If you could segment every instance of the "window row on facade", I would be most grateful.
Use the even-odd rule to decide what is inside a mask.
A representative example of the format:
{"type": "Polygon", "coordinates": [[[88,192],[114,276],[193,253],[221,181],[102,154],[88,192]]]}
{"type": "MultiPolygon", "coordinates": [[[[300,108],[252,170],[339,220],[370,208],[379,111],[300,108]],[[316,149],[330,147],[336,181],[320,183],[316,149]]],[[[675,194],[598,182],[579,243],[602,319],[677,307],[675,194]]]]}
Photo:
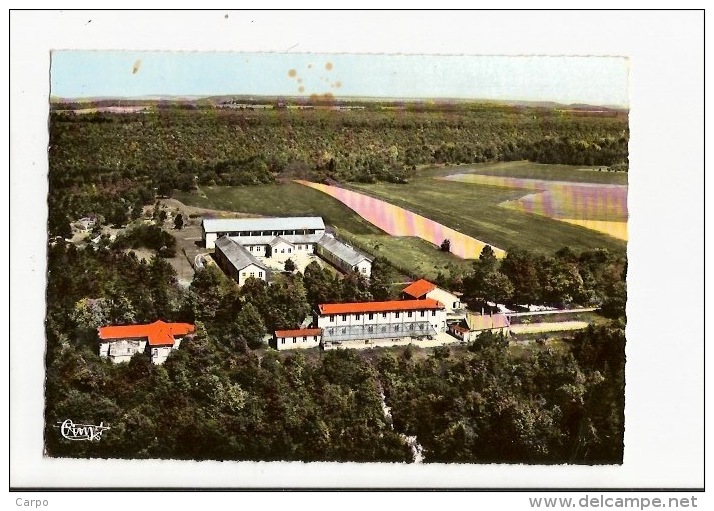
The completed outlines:
{"type": "Polygon", "coordinates": [[[344,322],[349,320],[360,321],[366,320],[371,321],[381,317],[383,319],[400,319],[404,318],[408,319],[415,318],[425,318],[429,316],[434,317],[436,316],[436,310],[428,311],[424,310],[419,311],[391,312],[345,314],[331,314],[327,316],[329,323],[335,323],[336,319],[344,322]]]}

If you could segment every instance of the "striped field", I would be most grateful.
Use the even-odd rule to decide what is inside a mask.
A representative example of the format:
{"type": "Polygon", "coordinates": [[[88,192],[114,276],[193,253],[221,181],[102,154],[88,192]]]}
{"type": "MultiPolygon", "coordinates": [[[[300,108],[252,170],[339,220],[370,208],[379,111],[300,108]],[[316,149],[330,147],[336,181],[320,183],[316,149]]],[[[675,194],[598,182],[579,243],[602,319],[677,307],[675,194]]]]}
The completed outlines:
{"type": "Polygon", "coordinates": [[[622,240],[627,240],[627,199],[628,187],[624,185],[593,183],[582,183],[517,178],[466,173],[447,176],[440,179],[478,185],[494,186],[534,191],[513,200],[504,201],[501,206],[514,210],[544,216],[597,231],[622,240]]]}
{"type": "MultiPolygon", "coordinates": [[[[435,221],[403,208],[373,197],[339,187],[305,181],[296,181],[301,184],[323,192],[338,200],[380,229],[393,236],[407,236],[418,237],[438,246],[447,238],[450,242],[450,250],[452,254],[465,259],[476,259],[487,244],[435,221]]],[[[496,257],[502,258],[506,255],[505,251],[491,245],[496,257]]]]}

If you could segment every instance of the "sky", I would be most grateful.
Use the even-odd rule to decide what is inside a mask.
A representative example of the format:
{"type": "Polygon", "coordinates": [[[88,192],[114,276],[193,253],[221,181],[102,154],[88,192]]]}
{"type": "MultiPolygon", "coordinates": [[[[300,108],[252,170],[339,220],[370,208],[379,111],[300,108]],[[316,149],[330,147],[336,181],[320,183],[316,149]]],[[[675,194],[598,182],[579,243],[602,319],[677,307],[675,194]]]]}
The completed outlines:
{"type": "Polygon", "coordinates": [[[340,97],[442,98],[543,101],[600,105],[628,106],[628,60],[622,57],[375,55],[343,54],[97,51],[53,51],[51,59],[51,95],[64,98],[102,97],[241,95],[295,96],[327,93],[340,97]]]}

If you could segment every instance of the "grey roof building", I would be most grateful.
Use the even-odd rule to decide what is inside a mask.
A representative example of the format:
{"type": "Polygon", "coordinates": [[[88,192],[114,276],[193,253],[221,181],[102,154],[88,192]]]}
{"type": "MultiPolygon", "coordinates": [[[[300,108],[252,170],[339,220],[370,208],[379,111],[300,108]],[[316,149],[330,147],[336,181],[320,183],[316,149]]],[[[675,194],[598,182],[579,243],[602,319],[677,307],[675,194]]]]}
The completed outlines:
{"type": "Polygon", "coordinates": [[[214,257],[217,264],[225,273],[236,281],[239,285],[243,285],[248,278],[257,278],[266,282],[269,278],[270,269],[259,261],[248,251],[242,246],[226,236],[216,239],[214,257]]]}
{"type": "Polygon", "coordinates": [[[277,236],[269,242],[269,246],[273,247],[277,246],[280,243],[286,243],[290,244],[290,241],[289,241],[284,238],[280,236],[277,236]]]}
{"type": "Polygon", "coordinates": [[[367,275],[371,274],[371,264],[374,259],[358,251],[352,247],[340,241],[330,234],[326,234],[317,242],[316,249],[316,253],[322,257],[345,271],[350,271],[354,270],[367,275]]]}
{"type": "Polygon", "coordinates": [[[224,236],[216,241],[216,248],[220,250],[228,261],[238,270],[242,269],[252,264],[256,266],[267,270],[268,268],[242,246],[228,237],[224,236]]]}

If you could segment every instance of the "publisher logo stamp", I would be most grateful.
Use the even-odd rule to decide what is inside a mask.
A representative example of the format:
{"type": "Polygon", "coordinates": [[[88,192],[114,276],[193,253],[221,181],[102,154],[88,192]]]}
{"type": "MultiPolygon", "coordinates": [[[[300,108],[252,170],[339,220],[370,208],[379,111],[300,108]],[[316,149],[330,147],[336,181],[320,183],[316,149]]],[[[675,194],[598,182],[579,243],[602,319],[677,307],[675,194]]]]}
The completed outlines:
{"type": "Polygon", "coordinates": [[[102,435],[105,431],[110,429],[109,425],[105,427],[102,421],[99,425],[81,424],[75,424],[71,419],[67,419],[61,422],[58,422],[56,427],[60,429],[60,433],[65,439],[75,441],[97,441],[101,440],[102,435]]]}

